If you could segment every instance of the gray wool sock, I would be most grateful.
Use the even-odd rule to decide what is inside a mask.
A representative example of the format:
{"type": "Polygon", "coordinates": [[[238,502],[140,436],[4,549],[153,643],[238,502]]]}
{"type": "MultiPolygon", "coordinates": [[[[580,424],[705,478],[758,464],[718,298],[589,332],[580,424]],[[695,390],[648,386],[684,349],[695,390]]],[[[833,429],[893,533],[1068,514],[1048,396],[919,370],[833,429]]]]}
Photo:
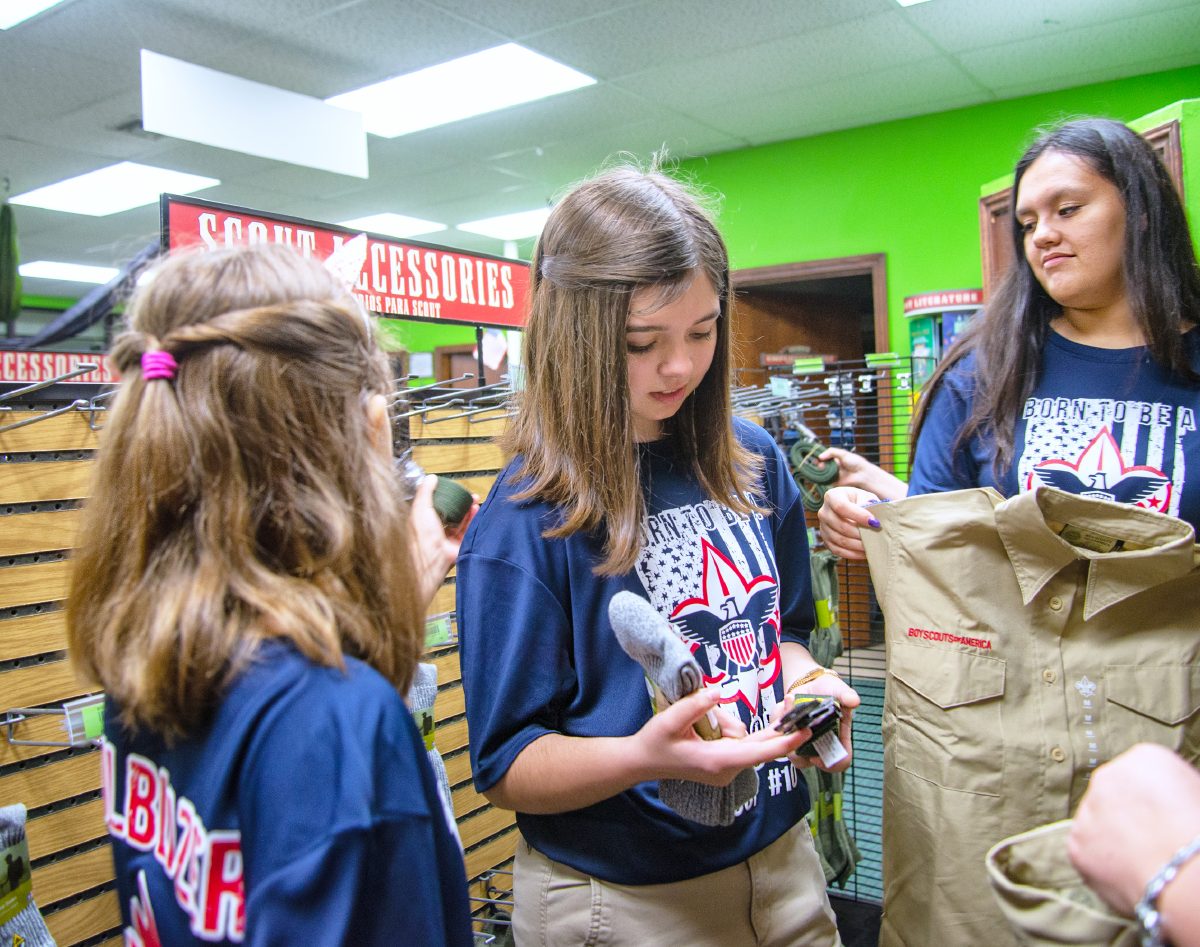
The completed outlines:
{"type": "MultiPolygon", "coordinates": [[[[699,689],[703,683],[701,670],[690,650],[670,624],[649,602],[630,592],[622,591],[613,596],[608,607],[610,623],[623,650],[641,666],[653,688],[669,704],[699,689]]],[[[754,769],[749,768],[740,772],[728,786],[717,787],[689,780],[665,779],[659,782],[659,795],[663,802],[684,817],[706,825],[727,825],[733,823],[736,809],[758,794],[758,777],[754,769]]],[[[707,739],[717,739],[720,735],[703,726],[697,729],[707,739]]]]}
{"type": "Polygon", "coordinates": [[[624,651],[642,667],[649,681],[661,691],[670,704],[701,688],[702,682],[701,669],[687,646],[664,617],[646,600],[630,592],[623,591],[613,595],[608,608],[609,619],[615,634],[624,651]]]}
{"type": "Polygon", "coordinates": [[[758,793],[759,783],[756,771],[752,768],[747,768],[738,773],[732,783],[722,788],[688,780],[664,779],[659,782],[659,798],[678,813],[693,821],[712,826],[733,824],[738,808],[755,797],[758,793]]]}
{"type": "Polygon", "coordinates": [[[4,873],[0,875],[0,944],[22,943],[30,947],[54,947],[55,943],[33,899],[31,873],[25,827],[26,821],[26,807],[19,803],[0,807],[0,855],[4,860],[4,873]]]}

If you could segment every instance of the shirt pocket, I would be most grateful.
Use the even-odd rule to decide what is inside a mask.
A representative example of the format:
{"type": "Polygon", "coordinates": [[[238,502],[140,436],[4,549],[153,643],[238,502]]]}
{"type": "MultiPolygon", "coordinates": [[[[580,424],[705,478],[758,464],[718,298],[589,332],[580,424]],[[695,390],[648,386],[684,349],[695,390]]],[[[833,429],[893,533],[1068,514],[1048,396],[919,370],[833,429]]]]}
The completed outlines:
{"type": "Polygon", "coordinates": [[[895,648],[889,656],[889,674],[892,679],[888,697],[894,712],[891,740],[894,766],[943,788],[993,797],[1001,794],[1003,751],[1001,709],[1005,688],[1005,659],[958,650],[910,646],[895,648]]]}
{"type": "Polygon", "coordinates": [[[1200,751],[1200,668],[1187,665],[1109,665],[1104,668],[1106,707],[1106,736],[1114,755],[1138,742],[1154,742],[1175,750],[1189,759],[1196,759],[1200,751]]]}

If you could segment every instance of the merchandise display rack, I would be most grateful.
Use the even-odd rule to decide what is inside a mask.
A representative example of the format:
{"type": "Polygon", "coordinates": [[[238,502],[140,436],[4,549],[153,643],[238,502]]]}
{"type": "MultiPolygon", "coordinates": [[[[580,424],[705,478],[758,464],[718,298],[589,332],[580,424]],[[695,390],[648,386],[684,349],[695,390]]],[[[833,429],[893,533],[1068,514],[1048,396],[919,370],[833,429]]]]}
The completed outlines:
{"type": "MultiPolygon", "coordinates": [[[[766,386],[735,390],[735,411],[761,424],[771,432],[787,456],[800,441],[803,453],[819,454],[821,447],[841,447],[859,454],[903,480],[908,476],[908,429],[913,401],[913,359],[888,353],[851,361],[839,361],[813,370],[798,362],[799,374],[783,371],[770,377],[766,386]]],[[[845,649],[832,665],[859,693],[863,704],[855,711],[853,729],[854,762],[845,777],[843,815],[862,857],[844,888],[830,887],[831,894],[848,899],[879,903],[882,899],[882,801],[883,759],[881,726],[885,674],[882,617],[876,603],[865,561],[838,560],[836,569],[838,589],[837,618],[845,649]]],[[[810,544],[816,550],[821,549],[816,512],[806,507],[810,544]]],[[[809,485],[816,506],[823,488],[809,485]]]]}
{"type": "MultiPolygon", "coordinates": [[[[0,704],[0,800],[25,803],[34,898],[57,944],[84,947],[122,944],[121,921],[100,791],[97,731],[65,728],[99,695],[76,679],[68,659],[63,608],[82,507],[87,498],[90,471],[114,390],[104,358],[69,357],[70,370],[34,383],[0,381],[0,704]]],[[[313,222],[270,216],[225,205],[165,197],[161,207],[164,251],[188,243],[175,230],[214,221],[227,230],[231,221],[264,234],[306,234],[314,246],[341,256],[336,272],[363,267],[355,291],[367,310],[422,321],[404,297],[361,292],[389,269],[378,262],[417,254],[479,290],[475,305],[444,306],[439,321],[475,326],[477,344],[485,326],[516,329],[528,264],[411,242],[400,243],[313,222]]],[[[424,660],[437,666],[439,686],[432,713],[437,747],[445,762],[472,897],[490,898],[495,876],[512,863],[517,836],[513,813],[493,807],[473,789],[454,616],[454,574],[444,582],[428,612],[424,660]]],[[[411,448],[413,460],[430,473],[452,478],[482,498],[505,461],[492,439],[506,423],[507,385],[480,385],[473,374],[413,389],[408,377],[396,379],[392,408],[398,444],[411,448]]],[[[473,902],[476,914],[486,915],[474,928],[485,937],[494,936],[493,910],[473,902]]]]}

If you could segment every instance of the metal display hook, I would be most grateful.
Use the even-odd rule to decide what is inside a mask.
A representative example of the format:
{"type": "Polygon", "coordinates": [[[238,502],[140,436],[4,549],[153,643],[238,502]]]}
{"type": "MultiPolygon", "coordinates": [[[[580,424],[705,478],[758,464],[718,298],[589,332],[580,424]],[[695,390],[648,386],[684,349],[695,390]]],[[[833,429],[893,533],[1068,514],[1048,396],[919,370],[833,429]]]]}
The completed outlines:
{"type": "Polygon", "coordinates": [[[0,724],[5,730],[8,743],[15,746],[61,747],[65,748],[94,746],[103,735],[103,710],[105,695],[94,694],[68,701],[58,707],[48,708],[13,708],[6,711],[0,719],[0,724]],[[60,716],[63,720],[63,727],[67,735],[67,740],[61,741],[17,739],[14,735],[15,727],[36,716],[60,716]]]}
{"type": "Polygon", "coordinates": [[[0,395],[0,403],[10,401],[70,379],[96,370],[99,366],[95,363],[84,362],[79,364],[76,368],[70,371],[0,395]]]}
{"type": "Polygon", "coordinates": [[[0,433],[4,433],[15,429],[46,420],[73,410],[85,410],[89,403],[83,399],[77,399],[70,404],[33,417],[0,426],[0,433]]]}

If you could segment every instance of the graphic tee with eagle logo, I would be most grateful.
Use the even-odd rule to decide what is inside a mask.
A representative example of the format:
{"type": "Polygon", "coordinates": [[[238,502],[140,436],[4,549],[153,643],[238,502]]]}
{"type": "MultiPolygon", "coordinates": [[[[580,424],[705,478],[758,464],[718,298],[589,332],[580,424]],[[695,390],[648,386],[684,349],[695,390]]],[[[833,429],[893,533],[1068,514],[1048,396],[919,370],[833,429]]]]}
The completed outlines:
{"type": "MultiPolygon", "coordinates": [[[[806,644],[815,620],[803,503],[782,452],[763,428],[735,418],[735,436],[764,463],[759,489],[762,512],[737,513],[706,495],[688,462],[677,457],[669,439],[638,445],[638,463],[646,506],[640,555],[630,572],[612,577],[595,573],[603,554],[603,533],[582,531],[549,540],[545,531],[561,521],[563,512],[544,499],[516,499],[523,485],[519,456],[503,472],[469,528],[458,558],[456,611],[475,789],[484,793],[501,780],[519,754],[542,736],[617,737],[636,734],[655,713],[642,667],[624,652],[608,620],[608,604],[619,591],[645,598],[691,648],[708,684],[719,691],[723,708],[754,731],[767,726],[784,687],[780,656],[782,642],[806,644]]],[[[710,826],[684,818],[659,799],[657,780],[648,780],[582,809],[548,814],[516,813],[523,840],[551,859],[608,882],[633,885],[671,883],[718,871],[748,859],[798,824],[809,807],[806,783],[786,757],[759,766],[759,792],[738,811],[732,825],[710,826]]]]}
{"type": "MultiPolygon", "coordinates": [[[[1094,498],[1126,503],[1185,519],[1198,527],[1200,518],[1200,385],[1169,374],[1142,347],[1112,350],[1081,345],[1052,332],[1048,336],[1038,385],[1025,403],[1015,431],[1015,464],[998,482],[993,475],[990,438],[976,436],[969,442],[969,456],[952,457],[957,431],[969,415],[974,385],[974,360],[969,355],[936,392],[918,446],[909,494],[992,485],[1007,496],[1043,485],[1094,498]]],[[[1193,329],[1182,337],[1191,366],[1200,373],[1200,329],[1193,329]]]]}

